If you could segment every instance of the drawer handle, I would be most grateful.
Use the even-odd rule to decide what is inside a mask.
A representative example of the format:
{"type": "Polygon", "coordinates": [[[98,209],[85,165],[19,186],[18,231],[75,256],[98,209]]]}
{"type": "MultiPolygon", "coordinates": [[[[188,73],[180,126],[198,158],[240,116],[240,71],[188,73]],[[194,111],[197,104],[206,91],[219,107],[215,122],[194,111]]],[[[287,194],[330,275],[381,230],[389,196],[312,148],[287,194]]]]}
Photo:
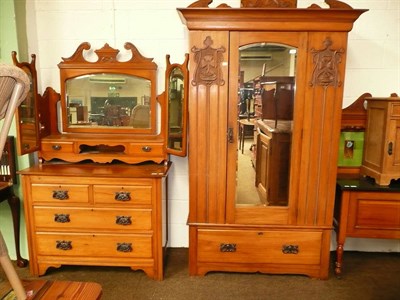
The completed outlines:
{"type": "Polygon", "coordinates": [[[52,145],[52,149],[56,151],[62,150],[60,149],[62,148],[61,145],[57,144],[56,145],[52,145]]]}
{"type": "Polygon", "coordinates": [[[388,145],[388,155],[392,155],[393,153],[393,142],[389,142],[388,145]]]}
{"type": "Polygon", "coordinates": [[[147,152],[149,152],[153,149],[149,146],[143,146],[142,149],[142,151],[147,152]]]}
{"type": "Polygon", "coordinates": [[[116,224],[121,225],[130,225],[132,224],[131,217],[132,216],[116,216],[116,224]]]}
{"type": "Polygon", "coordinates": [[[285,254],[298,254],[299,252],[299,246],[297,245],[283,245],[282,248],[282,252],[285,254]]]}
{"type": "Polygon", "coordinates": [[[62,250],[71,250],[72,248],[72,241],[60,240],[62,241],[56,241],[56,248],[62,250]]]}
{"type": "Polygon", "coordinates": [[[65,200],[69,199],[68,191],[66,190],[57,190],[53,191],[53,196],[52,194],[53,199],[60,200],[65,200]]]}
{"type": "Polygon", "coordinates": [[[122,252],[132,252],[133,248],[132,250],[132,243],[117,243],[117,251],[122,252]]]}
{"type": "Polygon", "coordinates": [[[127,192],[119,191],[121,192],[116,192],[115,195],[115,200],[120,201],[129,201],[131,200],[130,193],[131,192],[127,192]]]}
{"type": "Polygon", "coordinates": [[[69,214],[55,214],[54,221],[60,223],[69,223],[70,221],[69,214]]]}
{"type": "Polygon", "coordinates": [[[220,246],[220,252],[236,252],[236,244],[226,243],[221,243],[220,246]]]}

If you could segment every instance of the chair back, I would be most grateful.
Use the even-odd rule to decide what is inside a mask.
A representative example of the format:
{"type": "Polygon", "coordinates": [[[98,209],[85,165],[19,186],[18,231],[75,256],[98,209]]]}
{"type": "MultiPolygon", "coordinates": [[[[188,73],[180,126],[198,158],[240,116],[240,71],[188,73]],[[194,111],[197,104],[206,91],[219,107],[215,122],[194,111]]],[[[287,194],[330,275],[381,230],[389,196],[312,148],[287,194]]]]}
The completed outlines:
{"type": "Polygon", "coordinates": [[[15,160],[15,154],[14,137],[12,136],[8,136],[5,143],[1,157],[0,162],[0,183],[7,183],[11,186],[17,183],[17,178],[15,160]]]}

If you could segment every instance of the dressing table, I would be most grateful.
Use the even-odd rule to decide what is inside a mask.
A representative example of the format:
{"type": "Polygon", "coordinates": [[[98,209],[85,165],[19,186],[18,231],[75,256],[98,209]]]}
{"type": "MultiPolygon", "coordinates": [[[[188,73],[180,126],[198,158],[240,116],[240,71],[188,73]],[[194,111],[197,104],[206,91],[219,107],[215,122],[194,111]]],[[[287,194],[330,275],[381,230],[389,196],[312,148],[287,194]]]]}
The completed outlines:
{"type": "MultiPolygon", "coordinates": [[[[168,207],[167,190],[168,173],[171,166],[169,154],[184,156],[186,149],[186,95],[187,59],[183,65],[171,64],[167,55],[166,91],[156,97],[156,78],[157,66],[152,59],[142,56],[132,43],[125,43],[125,55],[131,58],[124,60],[120,59],[120,51],[105,44],[101,49],[93,49],[88,42],[83,42],[76,50],[74,54],[59,63],[61,86],[60,94],[49,87],[43,96],[37,95],[22,105],[18,115],[20,150],[22,154],[36,151],[40,162],[19,172],[22,179],[25,213],[29,247],[30,270],[33,275],[44,275],[49,268],[69,265],[125,266],[135,270],[139,269],[155,280],[162,280],[165,254],[168,244],[167,211],[168,207]],[[27,143],[24,136],[28,133],[37,138],[34,143],[27,143]]],[[[35,86],[35,71],[29,70],[35,86]]],[[[19,64],[14,53],[14,63],[19,64]]]]}

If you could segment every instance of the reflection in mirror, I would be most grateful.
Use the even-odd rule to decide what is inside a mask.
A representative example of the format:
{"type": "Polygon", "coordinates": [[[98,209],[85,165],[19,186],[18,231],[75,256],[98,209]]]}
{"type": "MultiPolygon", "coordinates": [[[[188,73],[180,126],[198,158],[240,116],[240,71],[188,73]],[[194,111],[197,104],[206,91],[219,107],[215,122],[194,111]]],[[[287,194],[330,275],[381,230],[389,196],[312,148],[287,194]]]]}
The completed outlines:
{"type": "Polygon", "coordinates": [[[92,127],[139,128],[151,128],[150,106],[151,92],[151,81],[140,77],[122,74],[102,73],[81,76],[66,80],[66,86],[67,112],[68,127],[76,128],[89,126],[92,127]]]}
{"type": "Polygon", "coordinates": [[[289,182],[292,126],[295,91],[296,49],[286,45],[267,43],[257,43],[244,46],[239,49],[240,68],[239,73],[238,110],[238,128],[239,126],[236,201],[236,206],[287,206],[289,198],[289,182]]]}

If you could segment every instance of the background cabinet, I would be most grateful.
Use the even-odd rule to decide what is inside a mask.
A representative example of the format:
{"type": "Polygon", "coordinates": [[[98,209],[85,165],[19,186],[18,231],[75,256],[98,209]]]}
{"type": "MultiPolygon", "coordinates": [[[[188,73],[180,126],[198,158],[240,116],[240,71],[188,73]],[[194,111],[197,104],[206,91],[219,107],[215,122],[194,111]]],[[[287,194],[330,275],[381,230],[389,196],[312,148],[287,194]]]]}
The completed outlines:
{"type": "Polygon", "coordinates": [[[400,97],[376,98],[370,97],[365,100],[367,100],[367,124],[365,132],[364,152],[362,164],[360,171],[362,175],[370,176],[375,179],[376,183],[383,185],[389,185],[391,180],[400,178],[400,97]]]}
{"type": "Polygon", "coordinates": [[[267,122],[259,120],[256,125],[259,131],[257,138],[256,181],[256,185],[262,201],[266,205],[287,205],[288,197],[289,176],[290,162],[291,136],[291,121],[280,121],[277,128],[274,128],[274,121],[267,122]]]}
{"type": "Polygon", "coordinates": [[[366,10],[356,10],[338,1],[330,1],[331,9],[316,8],[308,9],[287,8],[283,9],[263,8],[238,8],[220,7],[216,9],[208,8],[206,4],[197,3],[187,8],[178,9],[182,19],[189,29],[190,54],[189,121],[189,181],[190,185],[189,228],[189,271],[191,275],[203,275],[210,271],[257,272],[295,274],[303,274],[324,279],[328,276],[336,174],[336,164],[346,56],[347,36],[355,20],[366,10]],[[238,117],[237,104],[238,95],[239,47],[263,42],[290,46],[296,49],[296,88],[293,111],[293,125],[291,141],[288,195],[287,206],[240,205],[236,196],[238,161],[238,117]]]}

